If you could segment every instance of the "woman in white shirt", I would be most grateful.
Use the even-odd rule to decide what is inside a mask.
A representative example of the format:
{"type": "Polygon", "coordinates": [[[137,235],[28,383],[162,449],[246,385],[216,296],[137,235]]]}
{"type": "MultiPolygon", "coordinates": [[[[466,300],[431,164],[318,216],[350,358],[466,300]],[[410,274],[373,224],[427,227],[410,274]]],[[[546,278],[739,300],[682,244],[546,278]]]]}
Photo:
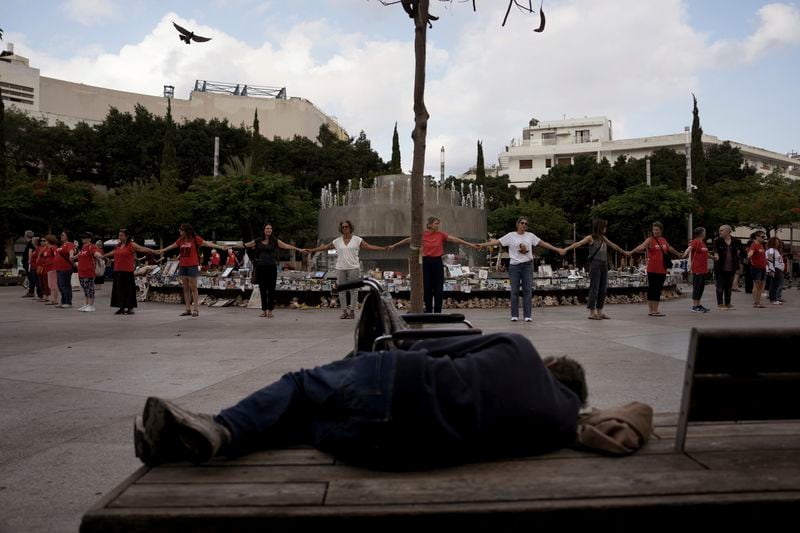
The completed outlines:
{"type": "MultiPolygon", "coordinates": [[[[377,251],[386,251],[387,247],[371,245],[359,236],[353,235],[354,227],[351,221],[345,220],[339,223],[339,230],[342,235],[331,242],[308,250],[309,253],[334,249],[337,253],[336,267],[337,279],[337,285],[350,281],[361,279],[359,252],[362,249],[377,251]]],[[[357,302],[357,290],[339,291],[339,299],[342,312],[340,319],[354,319],[357,302]],[[350,293],[350,305],[347,304],[346,293],[350,293]]]]}
{"type": "Polygon", "coordinates": [[[784,282],[785,268],[786,264],[782,252],[782,243],[778,237],[773,236],[768,240],[766,253],[767,265],[767,274],[771,279],[771,283],[769,291],[769,300],[774,305],[783,305],[782,294],[782,290],[784,282]]]}
{"type": "Polygon", "coordinates": [[[523,295],[523,315],[526,322],[532,322],[532,303],[533,249],[538,246],[557,252],[562,256],[566,253],[564,249],[558,248],[540,239],[534,234],[528,231],[528,217],[521,217],[516,221],[517,231],[510,232],[499,239],[492,239],[477,246],[490,246],[501,245],[509,249],[510,262],[509,275],[511,282],[511,321],[518,321],[519,310],[518,305],[518,297],[521,283],[523,295]]]}

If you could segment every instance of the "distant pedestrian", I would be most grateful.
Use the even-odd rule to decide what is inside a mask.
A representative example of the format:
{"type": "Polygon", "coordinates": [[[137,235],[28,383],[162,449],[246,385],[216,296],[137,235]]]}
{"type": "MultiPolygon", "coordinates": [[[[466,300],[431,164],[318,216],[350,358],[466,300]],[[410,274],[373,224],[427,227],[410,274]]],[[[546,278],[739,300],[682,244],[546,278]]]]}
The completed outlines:
{"type": "MultiPolygon", "coordinates": [[[[439,230],[441,222],[438,217],[428,217],[427,228],[422,235],[423,299],[425,313],[441,313],[443,301],[444,267],[442,259],[445,241],[455,243],[475,249],[479,249],[478,245],[468,242],[439,230]]],[[[390,246],[390,250],[402,245],[410,243],[412,238],[408,237],[390,246]]]]}
{"type": "Polygon", "coordinates": [[[278,257],[279,249],[294,250],[302,253],[302,250],[293,245],[284,242],[276,237],[271,223],[266,223],[263,230],[263,238],[253,240],[244,244],[243,248],[255,249],[256,259],[255,263],[256,283],[258,284],[262,310],[261,317],[272,318],[275,302],[275,292],[279,262],[278,257]]]}
{"type": "MultiPolygon", "coordinates": [[[[38,281],[36,274],[35,269],[31,268],[31,256],[36,248],[35,233],[31,230],[27,230],[24,234],[26,241],[26,245],[22,255],[22,268],[28,280],[28,287],[26,292],[22,297],[34,297],[38,281]]],[[[16,259],[14,259],[14,266],[16,266],[16,259]]]]}
{"type": "Polygon", "coordinates": [[[528,217],[519,217],[516,222],[516,231],[508,233],[499,239],[491,239],[478,245],[479,247],[501,245],[508,248],[510,258],[509,275],[511,283],[510,301],[511,305],[511,322],[517,322],[519,313],[518,302],[520,286],[523,294],[523,316],[525,322],[532,322],[532,291],[533,269],[533,249],[538,246],[557,252],[562,256],[567,252],[563,249],[558,248],[544,241],[528,230],[528,217]]]}
{"type": "Polygon", "coordinates": [[[683,255],[689,254],[690,258],[690,271],[693,277],[692,281],[693,285],[692,299],[693,301],[692,312],[701,313],[707,313],[711,310],[702,305],[701,301],[704,291],[706,274],[708,273],[708,263],[709,251],[705,241],[706,237],[706,230],[702,227],[698,227],[694,229],[692,241],[683,255]]]}
{"type": "Polygon", "coordinates": [[[735,278],[737,273],[741,267],[741,259],[744,253],[742,242],[731,236],[732,228],[728,225],[721,225],[719,229],[719,237],[713,241],[712,247],[716,288],[716,297],[718,309],[723,310],[734,310],[731,300],[731,291],[737,289],[735,278]]]}
{"type": "MultiPolygon", "coordinates": [[[[361,279],[359,253],[361,249],[376,251],[385,251],[389,247],[371,245],[362,238],[354,234],[354,224],[348,220],[339,222],[339,230],[341,236],[326,244],[307,250],[308,254],[328,250],[335,249],[337,253],[336,264],[337,285],[361,279]]],[[[357,290],[338,291],[340,306],[342,310],[341,319],[354,319],[358,303],[357,290]],[[350,297],[350,304],[346,303],[348,293],[350,297]]]]}
{"type": "Polygon", "coordinates": [[[73,235],[71,231],[64,229],[61,234],[61,245],[56,251],[54,262],[54,269],[56,272],[57,282],[61,299],[61,303],[55,307],[64,309],[72,307],[72,285],[71,280],[73,272],[76,248],[73,239],[73,235]]]}
{"type": "Polygon", "coordinates": [[[80,250],[77,255],[79,281],[85,296],[85,305],[77,310],[84,312],[94,312],[96,309],[94,305],[95,301],[95,291],[96,261],[102,259],[102,251],[95,246],[92,242],[93,234],[89,232],[82,233],[82,245],[80,250]]]}
{"type": "Polygon", "coordinates": [[[656,221],[651,225],[651,235],[630,252],[634,253],[643,250],[647,250],[647,266],[648,288],[647,296],[649,312],[647,316],[656,317],[661,317],[665,316],[659,309],[662,290],[666,279],[667,272],[671,267],[670,254],[680,257],[681,253],[670,246],[663,236],[663,223],[656,221]]]}
{"type": "Polygon", "coordinates": [[[786,266],[786,262],[782,252],[782,242],[778,237],[772,236],[767,243],[766,257],[767,263],[767,275],[772,279],[769,291],[769,300],[774,305],[783,305],[782,297],[781,299],[786,266]]]}
{"type": "Polygon", "coordinates": [[[598,219],[593,221],[592,233],[580,241],[573,244],[564,249],[565,252],[588,244],[590,245],[588,270],[590,283],[587,299],[587,307],[589,311],[589,320],[610,319],[603,311],[607,288],[608,272],[608,246],[622,254],[626,254],[624,250],[609,240],[606,235],[607,227],[607,221],[598,219]]]}
{"type": "Polygon", "coordinates": [[[154,252],[158,254],[162,254],[173,249],[179,249],[179,274],[182,285],[185,310],[180,316],[188,316],[197,317],[199,313],[199,293],[196,281],[200,271],[200,247],[208,247],[226,251],[226,248],[207,241],[196,235],[193,228],[190,224],[184,223],[179,226],[179,237],[173,244],[154,252]]]}
{"type": "Polygon", "coordinates": [[[110,306],[119,308],[114,314],[121,315],[134,315],[134,308],[138,307],[136,296],[136,289],[134,276],[136,252],[154,254],[153,250],[139,245],[132,240],[127,229],[119,229],[118,238],[118,243],[113,251],[104,254],[103,258],[114,257],[113,274],[113,282],[110,306]]]}
{"type": "Polygon", "coordinates": [[[58,241],[54,235],[51,234],[46,236],[47,245],[46,250],[40,253],[40,259],[42,263],[47,280],[50,294],[50,301],[45,305],[59,305],[59,291],[58,287],[57,274],[54,268],[55,259],[58,241]]]}
{"type": "Polygon", "coordinates": [[[752,242],[748,248],[747,253],[747,257],[750,263],[750,273],[753,283],[752,295],[754,308],[764,308],[765,306],[761,304],[761,300],[766,278],[767,264],[765,251],[763,244],[767,235],[762,231],[756,231],[751,236],[752,242]]]}

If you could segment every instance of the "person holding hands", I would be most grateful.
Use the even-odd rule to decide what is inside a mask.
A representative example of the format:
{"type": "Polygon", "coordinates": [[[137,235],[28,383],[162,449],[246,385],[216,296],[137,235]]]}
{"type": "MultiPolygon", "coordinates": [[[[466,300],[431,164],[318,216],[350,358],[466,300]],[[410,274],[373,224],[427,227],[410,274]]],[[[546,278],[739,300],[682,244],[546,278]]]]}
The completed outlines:
{"type": "Polygon", "coordinates": [[[607,224],[606,220],[594,220],[592,226],[592,233],[581,240],[565,248],[565,252],[589,244],[590,248],[587,264],[590,282],[589,291],[587,297],[587,306],[590,320],[610,319],[603,311],[608,282],[608,246],[622,254],[626,254],[624,250],[606,238],[607,224]]]}
{"type": "Polygon", "coordinates": [[[528,217],[519,217],[516,222],[516,231],[508,233],[499,239],[492,239],[478,245],[480,247],[501,245],[509,249],[510,262],[509,273],[511,284],[511,322],[517,322],[519,314],[518,303],[519,290],[521,284],[523,295],[523,314],[525,322],[532,322],[532,287],[533,265],[533,250],[537,245],[556,252],[563,256],[567,253],[564,249],[556,247],[542,240],[532,233],[527,231],[528,227],[528,217]]]}
{"type": "Polygon", "coordinates": [[[667,271],[671,266],[670,253],[678,257],[683,257],[682,253],[671,247],[663,236],[663,224],[657,221],[652,223],[651,230],[651,236],[647,237],[641,244],[628,253],[632,254],[647,249],[647,265],[648,287],[647,296],[649,312],[648,317],[665,317],[659,310],[661,294],[666,278],[667,271]]]}
{"type": "Polygon", "coordinates": [[[176,248],[179,248],[179,275],[181,279],[185,310],[180,316],[188,316],[197,317],[199,313],[199,293],[196,280],[199,275],[200,255],[199,251],[200,247],[208,247],[227,252],[227,248],[206,241],[196,234],[190,224],[185,223],[180,225],[179,232],[179,238],[172,244],[155,252],[160,255],[176,248]]]}

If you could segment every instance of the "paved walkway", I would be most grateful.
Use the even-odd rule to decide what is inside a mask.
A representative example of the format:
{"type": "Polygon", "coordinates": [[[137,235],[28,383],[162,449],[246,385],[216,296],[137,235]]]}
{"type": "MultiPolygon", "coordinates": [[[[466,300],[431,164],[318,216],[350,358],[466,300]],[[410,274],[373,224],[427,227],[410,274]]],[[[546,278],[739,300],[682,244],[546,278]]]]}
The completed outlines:
{"type": "MultiPolygon", "coordinates": [[[[276,310],[274,319],[258,318],[259,311],[238,308],[202,309],[199,319],[180,318],[181,306],[143,303],[134,316],[115,316],[108,306],[110,284],[98,292],[98,311],[94,313],[60,310],[20,297],[19,287],[0,287],[0,507],[0,532],[38,532],[77,531],[82,513],[139,466],[132,447],[132,421],[149,394],[175,398],[191,409],[213,413],[290,370],[322,364],[340,357],[351,349],[353,321],[340,321],[336,310],[276,310]]],[[[508,310],[466,310],[467,317],[486,332],[515,331],[527,335],[543,356],[570,354],[585,363],[592,406],[606,407],[634,400],[650,403],[657,412],[677,412],[690,327],[797,326],[800,294],[795,289],[784,291],[788,304],[753,310],[750,295],[734,292],[735,311],[691,314],[688,295],[661,304],[665,318],[648,318],[646,304],[607,306],[611,321],[587,321],[585,309],[575,306],[534,309],[534,323],[510,323],[508,310]]],[[[709,287],[704,302],[710,307],[714,287],[709,287]]],[[[73,295],[80,306],[81,293],[73,295]]]]}

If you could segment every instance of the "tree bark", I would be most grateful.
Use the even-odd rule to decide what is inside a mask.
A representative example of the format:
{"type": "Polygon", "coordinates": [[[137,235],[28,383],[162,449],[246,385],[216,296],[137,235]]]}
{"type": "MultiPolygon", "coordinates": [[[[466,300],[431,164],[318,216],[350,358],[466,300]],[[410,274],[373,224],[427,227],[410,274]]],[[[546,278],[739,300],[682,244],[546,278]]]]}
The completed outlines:
{"type": "Polygon", "coordinates": [[[411,239],[409,261],[409,270],[411,278],[411,312],[422,312],[423,304],[422,262],[421,247],[422,242],[424,201],[423,184],[428,114],[424,101],[426,62],[426,38],[429,10],[429,0],[419,0],[415,20],[415,70],[414,103],[415,127],[412,136],[414,146],[411,179],[411,239]]]}

